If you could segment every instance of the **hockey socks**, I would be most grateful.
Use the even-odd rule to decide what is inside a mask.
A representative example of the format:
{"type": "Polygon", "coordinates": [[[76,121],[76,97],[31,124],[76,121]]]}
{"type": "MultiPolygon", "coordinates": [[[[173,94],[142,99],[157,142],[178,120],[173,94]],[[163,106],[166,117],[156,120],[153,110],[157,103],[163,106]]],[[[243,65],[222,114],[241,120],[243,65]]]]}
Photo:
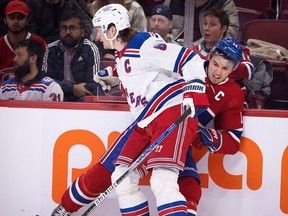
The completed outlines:
{"type": "Polygon", "coordinates": [[[178,182],[180,190],[181,193],[183,194],[187,201],[187,208],[188,216],[196,216],[197,214],[197,207],[202,194],[201,187],[195,178],[191,176],[184,176],[179,178],[178,182]]]}
{"type": "Polygon", "coordinates": [[[157,208],[158,210],[158,215],[161,216],[187,216],[187,211],[186,202],[184,201],[176,201],[178,202],[174,202],[167,204],[162,205],[157,208]]]}
{"type": "Polygon", "coordinates": [[[122,209],[124,208],[120,209],[121,213],[122,216],[149,216],[149,212],[148,203],[147,201],[143,203],[133,207],[122,209]]]}

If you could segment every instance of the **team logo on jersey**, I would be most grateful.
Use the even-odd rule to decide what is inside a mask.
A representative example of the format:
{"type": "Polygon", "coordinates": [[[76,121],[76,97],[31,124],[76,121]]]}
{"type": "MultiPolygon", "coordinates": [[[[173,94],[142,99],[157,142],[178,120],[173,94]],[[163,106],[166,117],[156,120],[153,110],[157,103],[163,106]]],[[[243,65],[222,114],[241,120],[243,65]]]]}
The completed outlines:
{"type": "Polygon", "coordinates": [[[154,46],[155,49],[159,49],[163,51],[165,51],[167,48],[167,44],[165,43],[160,43],[154,46]]]}
{"type": "Polygon", "coordinates": [[[43,82],[51,82],[53,80],[49,77],[45,77],[41,80],[43,80],[43,82]]]}

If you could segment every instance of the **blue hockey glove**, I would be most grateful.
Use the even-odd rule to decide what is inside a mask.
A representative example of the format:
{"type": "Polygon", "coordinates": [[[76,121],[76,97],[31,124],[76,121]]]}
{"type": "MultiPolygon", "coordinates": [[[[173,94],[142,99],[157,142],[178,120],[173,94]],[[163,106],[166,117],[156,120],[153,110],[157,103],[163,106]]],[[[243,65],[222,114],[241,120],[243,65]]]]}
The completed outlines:
{"type": "Polygon", "coordinates": [[[190,117],[194,118],[198,117],[198,115],[207,109],[209,105],[209,102],[207,96],[205,92],[206,89],[205,84],[202,80],[198,79],[194,79],[196,80],[192,80],[186,84],[183,88],[183,105],[185,109],[191,108],[191,112],[190,117]]]}
{"type": "Polygon", "coordinates": [[[197,134],[195,139],[192,145],[199,149],[201,149],[202,145],[206,146],[211,154],[217,151],[221,148],[222,144],[222,136],[219,132],[214,129],[198,128],[197,134]]]}

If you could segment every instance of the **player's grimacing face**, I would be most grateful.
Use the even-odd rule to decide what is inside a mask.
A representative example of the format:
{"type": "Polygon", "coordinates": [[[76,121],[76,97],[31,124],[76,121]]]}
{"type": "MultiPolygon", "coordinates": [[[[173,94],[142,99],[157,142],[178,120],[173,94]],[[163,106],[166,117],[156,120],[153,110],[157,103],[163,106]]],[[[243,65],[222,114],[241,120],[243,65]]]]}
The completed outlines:
{"type": "Polygon", "coordinates": [[[234,63],[220,55],[213,55],[209,62],[208,68],[207,75],[209,79],[212,84],[218,84],[224,81],[229,75],[232,71],[234,66],[234,63]]]}

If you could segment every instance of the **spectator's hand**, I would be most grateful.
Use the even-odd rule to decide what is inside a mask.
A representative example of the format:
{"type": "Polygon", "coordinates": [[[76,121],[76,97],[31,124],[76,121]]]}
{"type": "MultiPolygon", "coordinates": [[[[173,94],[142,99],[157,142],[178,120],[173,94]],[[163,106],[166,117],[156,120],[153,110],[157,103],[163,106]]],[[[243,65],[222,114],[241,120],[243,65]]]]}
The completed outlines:
{"type": "Polygon", "coordinates": [[[73,87],[73,92],[75,96],[79,97],[87,95],[93,95],[92,93],[85,88],[86,83],[81,83],[79,84],[75,84],[73,87]]]}
{"type": "Polygon", "coordinates": [[[198,80],[192,80],[183,87],[183,105],[185,109],[191,108],[191,112],[190,117],[194,118],[198,117],[199,114],[206,110],[209,104],[208,99],[205,92],[206,86],[205,88],[205,84],[202,80],[196,79],[198,80]]]}

